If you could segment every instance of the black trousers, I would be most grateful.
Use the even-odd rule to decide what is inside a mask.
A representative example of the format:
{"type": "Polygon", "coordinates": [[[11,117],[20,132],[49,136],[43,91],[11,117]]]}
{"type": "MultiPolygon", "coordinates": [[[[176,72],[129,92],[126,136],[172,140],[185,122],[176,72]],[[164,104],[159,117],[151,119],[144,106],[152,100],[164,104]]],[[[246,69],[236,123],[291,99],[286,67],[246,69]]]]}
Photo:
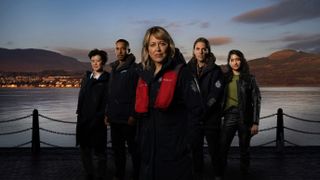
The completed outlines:
{"type": "Polygon", "coordinates": [[[204,155],[203,149],[204,141],[204,137],[206,138],[208,149],[211,159],[211,161],[213,168],[212,170],[215,177],[218,173],[219,157],[219,151],[220,129],[220,120],[218,116],[218,114],[214,119],[210,119],[210,121],[205,121],[203,125],[198,133],[196,144],[192,151],[193,163],[193,168],[195,175],[195,179],[203,179],[203,175],[204,155]]]}
{"type": "Polygon", "coordinates": [[[115,171],[115,176],[120,179],[123,179],[125,175],[126,163],[126,156],[127,156],[125,143],[126,144],[127,142],[128,150],[128,151],[131,155],[132,162],[133,172],[132,176],[134,180],[137,180],[138,178],[140,162],[137,150],[137,143],[135,142],[136,130],[136,126],[131,126],[124,124],[111,123],[111,132],[112,148],[114,153],[115,171]]]}
{"type": "Polygon", "coordinates": [[[82,163],[88,177],[90,176],[94,177],[93,176],[100,178],[106,177],[105,176],[105,174],[107,166],[107,157],[106,148],[100,147],[102,148],[95,148],[91,147],[83,146],[80,145],[80,152],[82,163]]]}
{"type": "Polygon", "coordinates": [[[248,172],[249,167],[250,163],[250,155],[249,151],[251,136],[250,127],[246,124],[240,121],[240,116],[238,108],[230,108],[225,114],[222,123],[220,142],[220,173],[223,177],[227,164],[227,160],[228,154],[231,144],[236,132],[238,132],[239,143],[240,151],[240,169],[242,174],[247,174],[248,172]]]}

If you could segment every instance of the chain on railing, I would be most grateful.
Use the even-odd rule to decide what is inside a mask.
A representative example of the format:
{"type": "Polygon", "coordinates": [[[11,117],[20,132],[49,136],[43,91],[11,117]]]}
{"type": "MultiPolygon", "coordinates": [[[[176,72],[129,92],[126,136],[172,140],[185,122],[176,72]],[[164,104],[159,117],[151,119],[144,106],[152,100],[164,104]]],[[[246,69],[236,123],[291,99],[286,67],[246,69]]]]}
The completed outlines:
{"type": "Polygon", "coordinates": [[[285,142],[291,145],[296,146],[300,146],[287,140],[285,140],[285,142]]]}
{"type": "Polygon", "coordinates": [[[284,129],[285,129],[296,132],[305,134],[320,135],[320,132],[311,132],[299,130],[287,127],[284,127],[284,129]]]}
{"type": "Polygon", "coordinates": [[[68,133],[55,131],[43,128],[40,127],[39,129],[44,131],[47,132],[56,134],[63,135],[75,136],[77,134],[73,133],[68,133]]]}
{"type": "MultiPolygon", "coordinates": [[[[296,117],[283,113],[282,109],[278,109],[278,112],[276,113],[261,117],[260,119],[265,119],[270,118],[277,115],[277,126],[261,129],[260,128],[259,132],[271,131],[269,130],[277,129],[277,136],[276,140],[274,140],[254,146],[264,146],[269,145],[273,143],[276,143],[277,147],[283,148],[285,146],[282,144],[286,143],[291,145],[298,146],[297,144],[291,142],[284,139],[283,129],[284,129],[300,133],[318,135],[320,135],[320,132],[310,132],[291,128],[283,126],[283,116],[286,116],[293,119],[312,123],[320,123],[319,121],[304,119],[296,117]],[[283,128],[280,131],[279,128],[283,128]],[[280,137],[281,140],[277,139],[280,137]]],[[[62,123],[76,124],[76,122],[65,121],[52,118],[49,117],[38,113],[39,112],[35,109],[33,113],[33,114],[13,119],[4,121],[0,121],[0,123],[6,123],[21,120],[33,116],[33,121],[37,122],[38,125],[39,124],[38,119],[39,116],[46,119],[57,122],[62,123]]],[[[25,132],[31,130],[35,131],[34,128],[37,128],[37,131],[41,130],[46,132],[51,133],[62,135],[74,136],[76,135],[75,133],[71,133],[61,132],[55,131],[41,127],[37,126],[39,127],[33,127],[17,131],[10,132],[0,133],[0,137],[2,135],[10,135],[25,132]]],[[[15,147],[21,147],[26,145],[32,143],[32,146],[34,146],[34,140],[30,140],[32,141],[27,142],[14,146],[15,147]]],[[[52,147],[63,147],[61,146],[55,145],[47,142],[39,141],[37,142],[52,147]]],[[[111,143],[112,142],[108,140],[107,145],[111,143]]]]}
{"type": "Polygon", "coordinates": [[[15,131],[3,133],[0,133],[0,136],[5,135],[17,134],[20,133],[25,132],[31,130],[32,130],[32,128],[28,128],[26,129],[15,131]]]}
{"type": "Polygon", "coordinates": [[[31,144],[32,142],[33,141],[29,141],[18,145],[12,146],[15,147],[21,147],[27,145],[27,144],[31,144]]]}
{"type": "Polygon", "coordinates": [[[28,118],[32,116],[32,114],[25,116],[13,119],[9,120],[0,121],[0,123],[6,123],[20,120],[28,118]]]}
{"type": "Polygon", "coordinates": [[[300,118],[293,116],[283,113],[283,115],[284,115],[293,119],[296,120],[307,122],[312,123],[320,123],[320,121],[312,120],[311,120],[300,118]]]}
{"type": "Polygon", "coordinates": [[[264,143],[256,145],[255,146],[255,147],[259,147],[268,145],[276,142],[276,140],[274,140],[264,143]]]}
{"type": "Polygon", "coordinates": [[[278,128],[275,126],[273,127],[261,129],[258,131],[261,132],[268,131],[278,128]]]}
{"type": "Polygon", "coordinates": [[[63,123],[76,124],[76,122],[65,121],[51,118],[47,116],[40,114],[39,115],[40,117],[53,121],[63,123]]]}
{"type": "MultiPolygon", "coordinates": [[[[28,128],[21,130],[8,132],[0,133],[0,136],[9,135],[16,134],[29,131],[33,129],[32,128],[31,126],[30,128],[28,128]]],[[[7,123],[22,120],[30,117],[34,115],[32,114],[24,116],[21,117],[8,120],[0,121],[0,125],[2,123],[7,123]]],[[[31,143],[33,141],[30,141],[16,145],[12,146],[16,148],[18,147],[21,147],[31,143]]]]}
{"type": "Polygon", "coordinates": [[[277,113],[275,113],[273,114],[261,117],[260,116],[260,120],[272,117],[277,115],[277,113]]]}
{"type": "Polygon", "coordinates": [[[55,147],[62,148],[64,147],[60,146],[49,143],[41,141],[40,142],[40,143],[48,146],[55,147]]]}

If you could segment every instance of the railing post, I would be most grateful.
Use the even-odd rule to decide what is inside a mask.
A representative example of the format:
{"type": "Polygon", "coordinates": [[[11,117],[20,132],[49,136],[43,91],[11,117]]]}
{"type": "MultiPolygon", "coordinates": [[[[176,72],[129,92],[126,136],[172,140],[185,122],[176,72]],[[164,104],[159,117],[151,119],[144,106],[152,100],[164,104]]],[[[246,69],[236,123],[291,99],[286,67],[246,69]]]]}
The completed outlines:
{"type": "Polygon", "coordinates": [[[33,110],[33,114],[32,131],[32,154],[36,156],[39,154],[40,150],[40,142],[39,125],[39,117],[38,110],[36,109],[33,110]]]}
{"type": "Polygon", "coordinates": [[[276,134],[277,132],[276,137],[276,143],[277,151],[281,153],[283,153],[284,149],[284,128],[283,115],[283,111],[280,107],[277,112],[277,127],[276,134]]]}

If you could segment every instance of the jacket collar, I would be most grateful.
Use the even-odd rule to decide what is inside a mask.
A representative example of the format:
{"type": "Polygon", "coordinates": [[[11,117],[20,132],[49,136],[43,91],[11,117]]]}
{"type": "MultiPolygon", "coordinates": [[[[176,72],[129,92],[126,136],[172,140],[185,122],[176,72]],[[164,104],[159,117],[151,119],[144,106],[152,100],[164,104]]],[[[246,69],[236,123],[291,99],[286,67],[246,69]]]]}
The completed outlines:
{"type": "MultiPolygon", "coordinates": [[[[210,57],[206,59],[206,66],[205,66],[201,75],[199,78],[203,77],[204,75],[208,73],[214,69],[218,67],[215,63],[215,58],[214,56],[210,56],[210,57]]],[[[195,58],[193,57],[188,63],[188,65],[190,68],[193,74],[197,74],[197,62],[195,58]]]]}
{"type": "Polygon", "coordinates": [[[157,74],[155,77],[154,74],[155,68],[151,68],[150,70],[143,70],[142,67],[140,67],[138,73],[148,84],[152,82],[154,80],[156,80],[163,76],[163,74],[169,70],[173,70],[178,64],[186,64],[185,60],[183,56],[180,52],[179,49],[176,48],[174,57],[168,57],[163,61],[165,61],[161,69],[157,74]]]}
{"type": "Polygon", "coordinates": [[[120,61],[118,60],[110,64],[111,67],[113,72],[117,71],[121,71],[125,69],[128,69],[134,62],[135,64],[135,59],[136,59],[134,55],[132,54],[128,54],[125,59],[125,61],[123,65],[121,67],[117,68],[120,63],[120,61]]]}

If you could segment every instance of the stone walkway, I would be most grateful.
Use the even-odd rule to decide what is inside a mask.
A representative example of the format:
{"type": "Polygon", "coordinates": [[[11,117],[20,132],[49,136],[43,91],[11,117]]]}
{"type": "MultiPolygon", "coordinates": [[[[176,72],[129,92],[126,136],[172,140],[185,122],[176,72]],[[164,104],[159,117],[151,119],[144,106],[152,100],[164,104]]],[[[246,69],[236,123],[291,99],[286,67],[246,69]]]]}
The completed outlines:
{"type": "MultiPolygon", "coordinates": [[[[29,148],[0,148],[0,180],[20,179],[29,180],[40,180],[44,179],[49,180],[64,180],[62,179],[71,180],[84,180],[82,165],[79,157],[79,150],[74,148],[45,148],[41,149],[40,155],[36,157],[33,157],[29,148]]],[[[275,147],[260,147],[251,149],[251,171],[249,179],[258,180],[320,180],[320,147],[286,147],[285,152],[281,154],[277,153],[275,147]]],[[[232,148],[230,154],[229,162],[227,171],[226,180],[239,180],[240,175],[239,166],[239,148],[232,148]]],[[[208,155],[206,153],[205,158],[205,165],[204,174],[205,180],[211,179],[212,173],[208,155]]],[[[111,179],[114,169],[113,164],[112,153],[110,151],[108,160],[107,179],[111,179]]],[[[129,160],[127,170],[129,175],[131,165],[129,160]]]]}

